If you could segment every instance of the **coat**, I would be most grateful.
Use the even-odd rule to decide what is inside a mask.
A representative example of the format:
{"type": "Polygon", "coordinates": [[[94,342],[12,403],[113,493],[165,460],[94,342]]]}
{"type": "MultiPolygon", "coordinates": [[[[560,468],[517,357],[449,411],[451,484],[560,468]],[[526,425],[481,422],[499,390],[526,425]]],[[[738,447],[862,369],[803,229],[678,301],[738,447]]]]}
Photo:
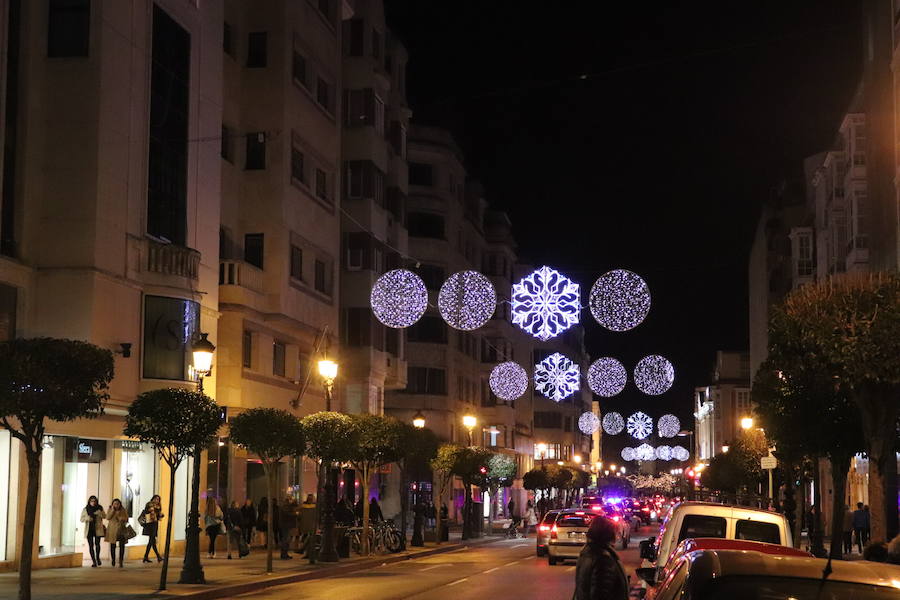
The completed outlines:
{"type": "Polygon", "coordinates": [[[123,508],[116,511],[111,510],[108,514],[108,521],[106,529],[106,534],[105,538],[107,542],[112,543],[119,541],[119,535],[124,533],[124,529],[128,522],[129,517],[127,511],[123,508]]]}
{"type": "MultiPolygon", "coordinates": [[[[94,514],[93,518],[94,522],[94,535],[98,537],[104,537],[106,529],[102,521],[107,517],[105,511],[100,507],[94,514]]],[[[85,529],[86,538],[90,531],[90,525],[91,519],[88,515],[86,507],[84,508],[81,514],[80,521],[86,524],[85,529]]]]}
{"type": "Polygon", "coordinates": [[[240,510],[242,517],[242,526],[246,529],[252,528],[256,525],[257,519],[257,515],[256,508],[252,505],[249,506],[245,505],[240,508],[240,510]]]}
{"type": "Polygon", "coordinates": [[[533,506],[527,509],[524,519],[525,519],[525,524],[531,526],[536,525],[538,521],[533,506]]]}
{"type": "Polygon", "coordinates": [[[139,517],[144,517],[145,521],[142,527],[142,535],[153,537],[157,537],[158,535],[159,522],[164,516],[159,507],[149,509],[145,508],[141,513],[139,517]]]}
{"type": "Polygon", "coordinates": [[[587,543],[579,556],[576,568],[576,583],[573,600],[628,600],[629,592],[628,581],[617,556],[614,550],[608,545],[603,546],[592,543],[587,543]]]}

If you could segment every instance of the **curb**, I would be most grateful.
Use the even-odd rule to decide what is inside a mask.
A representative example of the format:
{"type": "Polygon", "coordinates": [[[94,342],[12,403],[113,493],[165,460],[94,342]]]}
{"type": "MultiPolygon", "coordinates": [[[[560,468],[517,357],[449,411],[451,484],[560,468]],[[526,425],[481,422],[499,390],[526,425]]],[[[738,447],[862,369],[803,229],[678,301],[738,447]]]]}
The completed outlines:
{"type": "Polygon", "coordinates": [[[195,592],[181,593],[164,592],[143,596],[145,598],[165,598],[193,600],[210,600],[238,595],[277,586],[343,575],[379,566],[417,559],[496,542],[506,538],[492,537],[477,541],[470,541],[442,546],[415,553],[394,555],[347,564],[287,575],[272,576],[267,579],[259,579],[244,583],[225,585],[195,592]]]}

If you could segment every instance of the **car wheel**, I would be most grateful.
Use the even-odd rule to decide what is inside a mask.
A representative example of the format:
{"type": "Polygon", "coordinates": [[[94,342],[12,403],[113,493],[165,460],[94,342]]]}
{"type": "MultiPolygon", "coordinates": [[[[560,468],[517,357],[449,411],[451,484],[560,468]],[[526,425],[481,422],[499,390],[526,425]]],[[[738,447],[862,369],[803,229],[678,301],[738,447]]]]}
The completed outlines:
{"type": "Polygon", "coordinates": [[[557,564],[558,560],[557,558],[552,556],[548,556],[548,563],[550,566],[554,566],[557,564]]]}

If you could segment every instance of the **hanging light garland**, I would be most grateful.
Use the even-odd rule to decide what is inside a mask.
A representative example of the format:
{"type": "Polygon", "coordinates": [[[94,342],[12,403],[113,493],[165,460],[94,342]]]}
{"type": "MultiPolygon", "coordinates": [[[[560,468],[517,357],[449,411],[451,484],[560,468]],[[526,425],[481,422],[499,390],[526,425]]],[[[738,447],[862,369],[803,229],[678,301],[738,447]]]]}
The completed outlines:
{"type": "Polygon", "coordinates": [[[658,433],[661,438],[673,438],[679,433],[681,425],[680,424],[680,420],[675,415],[667,414],[659,418],[657,425],[658,433]]]}
{"type": "Polygon", "coordinates": [[[686,461],[690,459],[690,452],[686,449],[680,445],[672,446],[672,458],[679,461],[686,461]]]}
{"type": "Polygon", "coordinates": [[[492,370],[489,379],[490,388],[494,395],[505,401],[513,401],[519,398],[526,392],[528,384],[528,377],[525,369],[515,362],[509,361],[496,365],[492,370]]]}
{"type": "Polygon", "coordinates": [[[637,460],[644,461],[650,461],[655,460],[656,456],[655,449],[648,444],[645,443],[635,448],[635,456],[637,460]]]}
{"type": "Polygon", "coordinates": [[[580,389],[580,367],[570,359],[559,353],[553,353],[535,366],[534,377],[535,389],[549,399],[559,402],[572,395],[580,389]]]}
{"type": "Polygon", "coordinates": [[[553,338],[580,321],[580,286],[552,268],[543,266],[513,285],[510,302],[511,307],[512,323],[531,335],[543,341],[553,338]]]}
{"type": "Polygon", "coordinates": [[[393,328],[405,328],[417,322],[425,312],[428,302],[428,293],[423,281],[417,274],[405,269],[396,269],[387,272],[378,278],[373,285],[370,296],[370,303],[376,318],[384,325],[393,328]]]}
{"type": "Polygon", "coordinates": [[[625,422],[621,414],[617,412],[609,412],[604,414],[602,421],[603,430],[610,435],[617,435],[623,431],[625,427],[625,422]]]}
{"type": "Polygon", "coordinates": [[[621,452],[621,458],[625,461],[631,461],[635,460],[635,449],[631,447],[624,447],[621,452]]]}
{"type": "Polygon", "coordinates": [[[667,461],[672,460],[672,448],[667,445],[661,445],[656,448],[656,458],[660,460],[667,461]]]}
{"type": "Polygon", "coordinates": [[[578,424],[580,431],[586,435],[591,435],[600,428],[600,419],[592,412],[585,412],[579,417],[578,424]]]}
{"type": "Polygon", "coordinates": [[[653,427],[653,419],[644,413],[639,411],[630,415],[627,421],[627,432],[633,437],[640,440],[648,437],[652,433],[653,427]]]}
{"type": "Polygon", "coordinates": [[[665,358],[659,355],[649,355],[640,360],[634,370],[634,380],[637,387],[644,393],[648,395],[659,395],[664,393],[670,389],[674,381],[674,368],[670,362],[665,358]]]}
{"type": "Polygon", "coordinates": [[[438,295],[438,309],[443,319],[453,328],[465,331],[470,331],[485,325],[492,316],[496,308],[496,293],[493,285],[487,277],[476,271],[468,270],[454,273],[443,284],[438,295]]]}
{"type": "Polygon", "coordinates": [[[608,272],[597,279],[591,289],[589,303],[591,312],[597,322],[607,329],[618,332],[626,331],[638,326],[645,318],[649,311],[651,303],[651,296],[646,282],[638,275],[628,270],[618,269],[608,272]]]}
{"type": "Polygon", "coordinates": [[[589,386],[593,392],[602,397],[612,397],[622,392],[627,382],[627,371],[620,361],[610,357],[602,357],[593,362],[590,366],[588,372],[587,379],[589,386]]]}

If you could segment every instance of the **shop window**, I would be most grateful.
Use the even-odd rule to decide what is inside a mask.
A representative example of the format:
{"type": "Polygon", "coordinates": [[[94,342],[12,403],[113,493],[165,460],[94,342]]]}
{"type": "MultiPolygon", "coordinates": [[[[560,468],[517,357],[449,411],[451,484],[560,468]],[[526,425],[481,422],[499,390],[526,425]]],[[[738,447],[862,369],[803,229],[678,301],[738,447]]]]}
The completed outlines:
{"type": "Polygon", "coordinates": [[[199,304],[188,300],[156,296],[146,296],[145,301],[143,358],[143,377],[154,379],[187,380],[188,370],[192,357],[189,346],[198,334],[199,324],[199,304]]]}
{"type": "MultiPolygon", "coordinates": [[[[119,498],[129,517],[129,522],[138,534],[126,544],[130,546],[145,545],[148,539],[141,534],[142,529],[137,520],[142,511],[153,495],[159,493],[159,461],[156,453],[151,445],[135,441],[117,441],[112,444],[117,455],[121,452],[118,464],[120,468],[115,480],[114,497],[119,498]]],[[[163,499],[163,513],[167,513],[168,497],[163,499]]],[[[112,500],[100,498],[108,505],[112,500]]],[[[173,524],[173,532],[175,528],[176,520],[173,524]]]]}

